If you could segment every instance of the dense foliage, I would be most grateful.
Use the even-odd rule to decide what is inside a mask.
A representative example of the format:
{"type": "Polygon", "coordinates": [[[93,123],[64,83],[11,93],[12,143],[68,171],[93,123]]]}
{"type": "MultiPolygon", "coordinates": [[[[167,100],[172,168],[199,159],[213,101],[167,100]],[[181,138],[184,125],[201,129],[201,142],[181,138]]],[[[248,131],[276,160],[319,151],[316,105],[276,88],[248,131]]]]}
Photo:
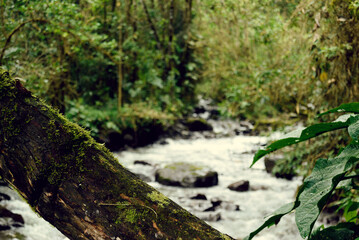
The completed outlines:
{"type": "Polygon", "coordinates": [[[356,1],[332,0],[311,2],[297,0],[235,1],[151,0],[98,0],[89,2],[78,0],[58,1],[42,0],[1,1],[0,65],[12,71],[13,75],[25,79],[27,86],[64,112],[75,106],[82,105],[113,109],[113,105],[120,107],[141,104],[152,110],[179,115],[191,109],[198,96],[214,99],[221,107],[223,115],[248,118],[259,123],[271,124],[295,117],[303,119],[321,110],[336,106],[343,101],[355,101],[357,97],[357,29],[358,5],[356,1]]]}
{"type": "Polygon", "coordinates": [[[171,112],[180,111],[193,101],[193,92],[196,76],[194,72],[196,64],[193,54],[193,39],[190,26],[193,17],[192,10],[192,1],[93,1],[56,1],[41,0],[37,1],[2,1],[1,6],[2,35],[1,33],[2,52],[0,64],[12,71],[14,75],[26,77],[28,87],[36,91],[63,112],[67,109],[70,100],[81,101],[90,105],[102,104],[117,98],[118,107],[127,104],[150,102],[152,107],[171,112]]]}

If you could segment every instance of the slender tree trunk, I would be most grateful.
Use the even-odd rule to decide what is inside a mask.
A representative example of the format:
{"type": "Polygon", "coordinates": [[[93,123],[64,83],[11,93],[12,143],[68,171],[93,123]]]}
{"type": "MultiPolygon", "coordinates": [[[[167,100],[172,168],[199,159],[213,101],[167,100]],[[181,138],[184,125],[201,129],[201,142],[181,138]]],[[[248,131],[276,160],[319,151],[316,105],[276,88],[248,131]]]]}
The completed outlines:
{"type": "Polygon", "coordinates": [[[5,18],[4,14],[5,4],[4,0],[1,0],[0,5],[0,13],[1,29],[2,33],[4,37],[7,35],[5,27],[5,18]]]}
{"type": "Polygon", "coordinates": [[[118,48],[118,50],[120,54],[120,59],[118,63],[118,111],[120,111],[122,107],[122,88],[124,75],[123,74],[123,52],[123,34],[122,23],[120,23],[118,31],[119,31],[118,48]]]}
{"type": "Polygon", "coordinates": [[[117,159],[102,145],[95,142],[88,133],[75,124],[71,123],[24,88],[19,81],[12,80],[7,72],[0,69],[0,175],[12,185],[37,213],[56,227],[65,235],[71,239],[111,240],[154,239],[232,239],[219,232],[185,210],[150,186],[140,180],[133,174],[120,165],[117,159]]]}
{"type": "MultiPolygon", "coordinates": [[[[168,44],[166,58],[167,58],[166,65],[165,76],[165,80],[168,75],[173,74],[172,72],[175,67],[174,56],[175,52],[174,51],[174,34],[175,36],[174,29],[174,24],[175,4],[175,0],[171,0],[170,2],[169,11],[168,38],[168,44]]],[[[171,89],[170,91],[170,95],[174,100],[175,96],[174,89],[176,84],[172,83],[171,89]]]]}
{"type": "MultiPolygon", "coordinates": [[[[131,0],[128,1],[128,2],[126,18],[127,19],[128,29],[132,28],[131,29],[128,34],[133,36],[137,35],[137,23],[136,14],[134,14],[137,10],[137,1],[131,0]]],[[[127,54],[132,56],[132,58],[128,65],[128,71],[127,71],[129,74],[128,81],[133,83],[137,80],[138,76],[137,55],[138,48],[135,49],[131,49],[133,50],[127,54]]],[[[132,41],[137,42],[137,37],[133,37],[132,41]]]]}
{"type": "Polygon", "coordinates": [[[112,11],[113,13],[116,9],[117,1],[116,0],[112,0],[112,11]]]}
{"type": "Polygon", "coordinates": [[[107,29],[108,31],[107,26],[107,1],[104,1],[103,4],[103,28],[104,32],[108,33],[107,32],[107,29]]]}
{"type": "Polygon", "coordinates": [[[123,96],[122,91],[124,77],[123,64],[123,46],[124,34],[123,23],[125,18],[122,15],[122,13],[119,8],[118,10],[119,14],[118,13],[120,20],[119,18],[118,29],[118,49],[120,57],[120,59],[117,65],[118,65],[118,111],[119,113],[122,107],[123,96]]]}
{"type": "Polygon", "coordinates": [[[157,48],[163,52],[165,55],[165,50],[164,50],[162,41],[161,41],[156,27],[151,17],[146,3],[145,0],[141,0],[141,2],[143,6],[147,19],[148,23],[149,23],[150,27],[153,32],[157,45],[157,48]]]}

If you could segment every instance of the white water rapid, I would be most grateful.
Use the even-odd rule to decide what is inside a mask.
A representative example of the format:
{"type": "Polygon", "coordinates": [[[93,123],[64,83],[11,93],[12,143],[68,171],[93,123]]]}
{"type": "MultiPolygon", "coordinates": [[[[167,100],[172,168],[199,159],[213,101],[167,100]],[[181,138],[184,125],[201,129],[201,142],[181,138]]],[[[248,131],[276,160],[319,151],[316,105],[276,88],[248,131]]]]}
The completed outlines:
{"type": "MultiPolygon", "coordinates": [[[[261,225],[264,221],[264,217],[269,215],[283,204],[293,201],[293,196],[300,183],[300,178],[290,181],[275,178],[265,172],[263,161],[259,161],[253,168],[249,169],[254,153],[259,147],[259,145],[265,143],[266,139],[262,137],[236,136],[226,138],[186,140],[167,140],[167,145],[156,144],[143,148],[121,152],[116,155],[121,163],[131,171],[149,176],[151,180],[150,184],[191,212],[200,216],[204,214],[221,217],[219,221],[209,221],[208,223],[222,232],[239,239],[244,237],[261,225]],[[173,162],[187,162],[193,164],[205,165],[218,172],[219,176],[219,185],[207,188],[183,188],[164,186],[154,181],[154,172],[157,168],[173,162]],[[238,205],[241,210],[235,211],[232,207],[224,208],[211,212],[204,213],[203,209],[210,205],[210,200],[218,199],[232,206],[238,205]],[[229,190],[226,186],[240,180],[246,180],[250,182],[251,190],[247,192],[236,192],[229,190]],[[204,194],[208,200],[193,200],[189,198],[199,194],[204,194]],[[152,165],[149,166],[134,164],[134,160],[144,160],[152,165]]],[[[0,192],[4,192],[12,197],[11,201],[1,201],[0,205],[4,206],[15,213],[21,214],[25,220],[25,226],[0,233],[0,239],[50,240],[62,240],[66,239],[62,234],[35,214],[16,194],[6,187],[1,187],[0,192]]],[[[301,239],[295,225],[293,214],[283,218],[277,226],[265,230],[253,239],[257,240],[297,240],[301,239]]]]}

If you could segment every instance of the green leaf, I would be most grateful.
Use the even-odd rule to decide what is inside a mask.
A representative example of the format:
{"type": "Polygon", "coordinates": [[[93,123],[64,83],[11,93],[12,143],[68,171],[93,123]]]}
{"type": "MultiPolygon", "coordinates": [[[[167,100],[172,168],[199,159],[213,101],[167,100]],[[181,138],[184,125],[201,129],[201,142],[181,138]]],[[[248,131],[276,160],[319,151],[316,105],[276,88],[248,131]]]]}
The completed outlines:
{"type": "Polygon", "coordinates": [[[343,150],[344,154],[332,159],[318,159],[312,173],[308,178],[306,178],[303,184],[301,193],[298,194],[296,201],[300,203],[300,204],[296,210],[296,222],[301,236],[304,238],[310,235],[314,224],[317,219],[327,200],[340,181],[341,181],[347,172],[352,166],[352,162],[357,161],[357,158],[345,156],[351,152],[352,156],[359,154],[359,145],[352,146],[350,145],[345,149],[343,150]]]}
{"type": "Polygon", "coordinates": [[[312,240],[347,240],[352,239],[355,233],[354,231],[349,228],[356,227],[351,224],[343,223],[336,226],[326,228],[320,231],[319,230],[313,233],[313,236],[309,239],[312,240]]]}
{"type": "Polygon", "coordinates": [[[348,127],[348,132],[350,136],[353,140],[358,141],[359,139],[359,121],[357,121],[353,123],[348,127]]]}
{"type": "Polygon", "coordinates": [[[329,113],[339,113],[348,112],[355,113],[359,113],[359,102],[352,102],[354,103],[349,103],[340,105],[340,106],[333,109],[327,111],[318,115],[318,117],[320,117],[329,113]]]}
{"type": "Polygon", "coordinates": [[[244,240],[250,240],[257,234],[264,229],[264,228],[269,227],[275,224],[275,225],[279,223],[280,219],[285,215],[289,213],[297,207],[296,203],[288,203],[275,211],[272,215],[272,216],[268,218],[263,225],[262,225],[257,229],[249,234],[249,236],[245,237],[244,240]]]}
{"type": "Polygon", "coordinates": [[[347,128],[351,124],[357,121],[359,117],[356,115],[344,115],[340,117],[335,121],[330,123],[321,123],[310,126],[302,130],[296,130],[284,136],[284,138],[277,141],[271,144],[264,150],[259,150],[255,155],[251,167],[261,158],[266,155],[272,152],[287,146],[304,141],[317,136],[326,132],[327,132],[343,128],[347,128]]]}
{"type": "Polygon", "coordinates": [[[357,213],[359,208],[359,202],[351,202],[351,203],[347,205],[344,211],[343,216],[344,216],[346,221],[355,223],[356,222],[358,217],[357,213]]]}
{"type": "Polygon", "coordinates": [[[285,205],[276,211],[271,218],[270,218],[260,227],[249,235],[245,240],[250,240],[263,229],[279,222],[281,217],[296,209],[295,215],[298,228],[300,233],[303,238],[310,236],[313,226],[325,204],[328,198],[336,187],[346,174],[359,159],[359,144],[353,143],[345,148],[338,157],[331,159],[318,159],[311,175],[305,179],[302,187],[298,193],[295,202],[285,205]]]}
{"type": "Polygon", "coordinates": [[[157,87],[162,89],[163,87],[163,83],[162,79],[158,77],[154,77],[150,83],[155,86],[157,86],[157,87]]]}

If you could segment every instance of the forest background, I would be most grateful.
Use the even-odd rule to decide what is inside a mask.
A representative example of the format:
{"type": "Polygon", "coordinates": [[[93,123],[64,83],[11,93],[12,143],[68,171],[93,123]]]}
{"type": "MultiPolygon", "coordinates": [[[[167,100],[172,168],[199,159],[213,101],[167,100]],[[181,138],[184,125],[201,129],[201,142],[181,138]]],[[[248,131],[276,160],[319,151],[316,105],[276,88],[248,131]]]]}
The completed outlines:
{"type": "MultiPolygon", "coordinates": [[[[87,128],[95,138],[104,132],[144,128],[154,123],[166,125],[189,114],[200,98],[209,99],[219,106],[223,117],[250,120],[258,129],[275,128],[300,122],[310,123],[316,114],[344,103],[358,101],[359,0],[330,0],[322,1],[300,0],[133,0],[76,0],[56,1],[44,0],[18,1],[0,0],[0,66],[11,72],[12,76],[21,80],[28,89],[57,108],[69,118],[87,128]]],[[[297,146],[295,150],[289,150],[284,159],[278,162],[275,171],[286,174],[307,174],[319,157],[337,154],[340,148],[348,142],[348,136],[343,132],[335,132],[297,146]]],[[[339,191],[337,204],[345,205],[349,201],[359,201],[357,190],[343,196],[339,191]]]]}

